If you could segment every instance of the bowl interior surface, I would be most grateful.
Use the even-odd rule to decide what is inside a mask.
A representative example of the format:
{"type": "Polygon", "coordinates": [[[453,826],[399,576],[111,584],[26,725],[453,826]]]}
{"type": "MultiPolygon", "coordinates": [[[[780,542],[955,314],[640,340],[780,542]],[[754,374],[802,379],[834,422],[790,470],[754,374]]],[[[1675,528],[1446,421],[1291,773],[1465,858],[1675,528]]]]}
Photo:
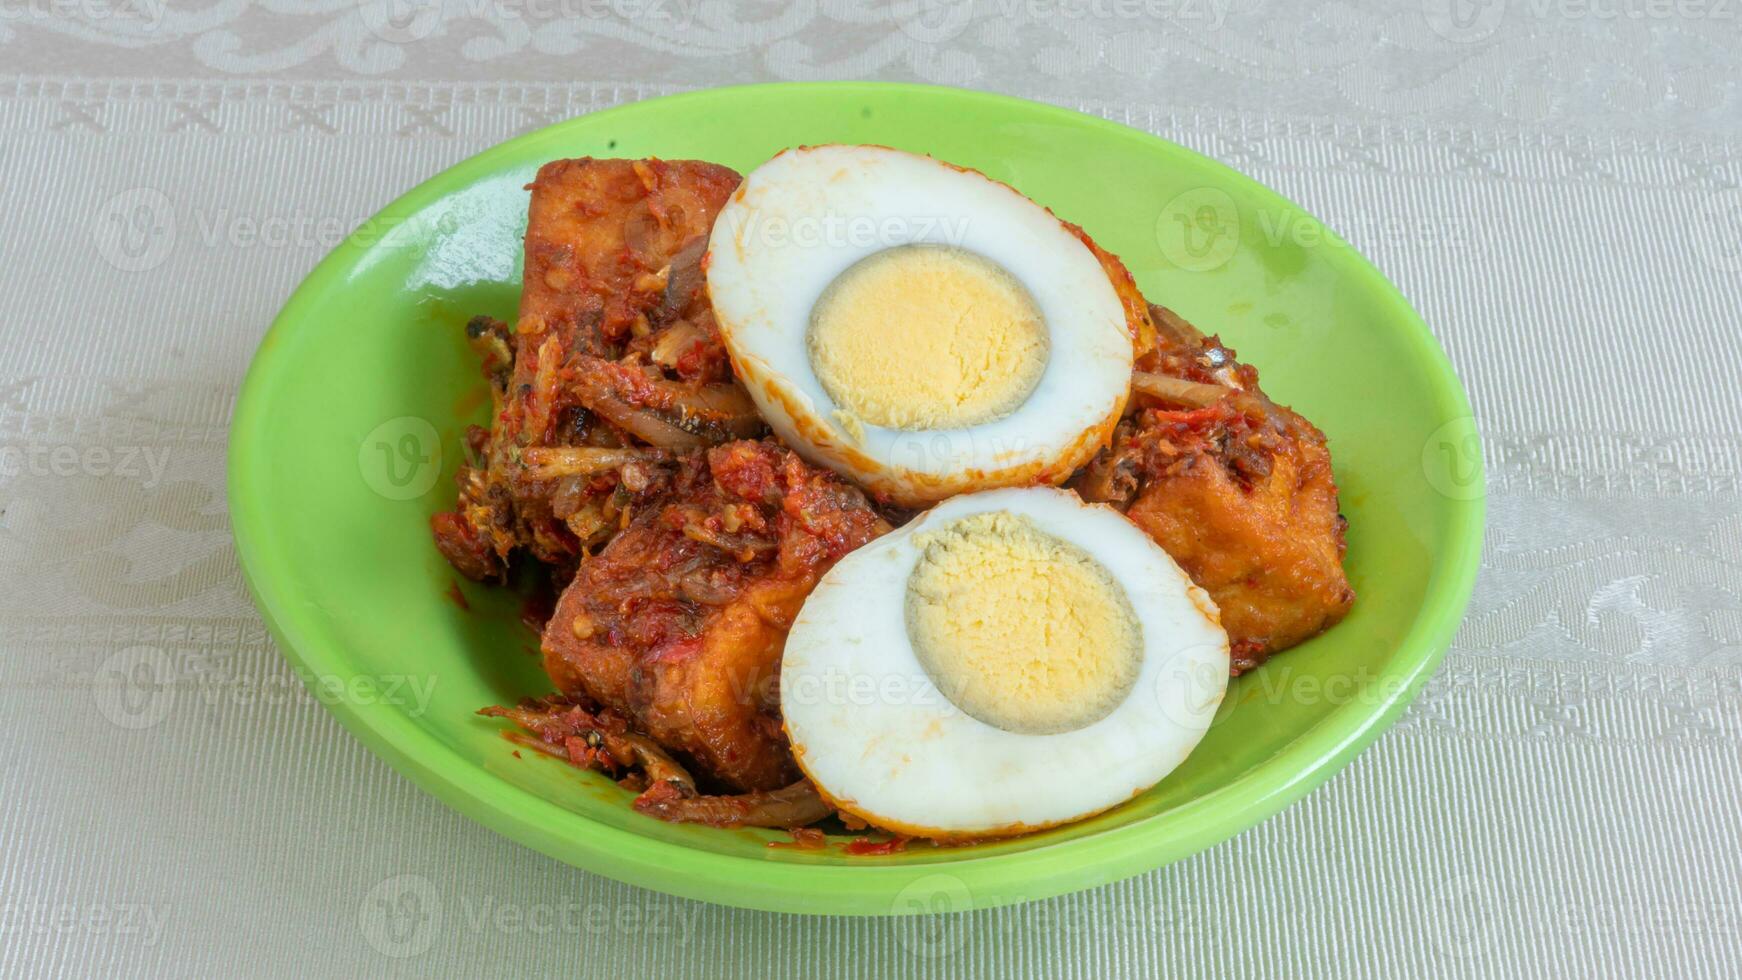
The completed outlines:
{"type": "Polygon", "coordinates": [[[317,693],[362,740],[423,786],[485,824],[563,860],[648,887],[724,903],[807,912],[887,913],[985,906],[1046,896],[1119,879],[1191,853],[1261,819],[1325,778],[1394,716],[1441,656],[1468,598],[1482,530],[1481,477],[1467,401],[1443,354],[1406,302],[1371,266],[1294,205],[1225,167],[1146,134],[1058,109],[977,93],[909,86],[850,84],[731,88],[645,102],[568,121],[499,146],[417,187],[336,250],[295,294],[264,341],[246,382],[232,431],[230,493],[235,532],[248,582],[280,646],[317,693]],[[452,504],[464,426],[488,421],[488,396],[462,327],[477,312],[514,320],[529,180],[543,161],[584,155],[708,159],[746,172],[785,146],[828,142],[883,143],[978,169],[1034,198],[1123,258],[1145,294],[1222,337],[1260,370],[1268,394],[1300,411],[1328,433],[1349,527],[1347,570],[1360,599],[1341,626],[1235,681],[1203,745],[1158,787],[1095,819],[1016,840],[871,857],[767,847],[784,833],[671,825],[636,815],[615,783],[515,748],[477,708],[549,691],[517,594],[460,580],[431,545],[428,517],[452,504]]]}

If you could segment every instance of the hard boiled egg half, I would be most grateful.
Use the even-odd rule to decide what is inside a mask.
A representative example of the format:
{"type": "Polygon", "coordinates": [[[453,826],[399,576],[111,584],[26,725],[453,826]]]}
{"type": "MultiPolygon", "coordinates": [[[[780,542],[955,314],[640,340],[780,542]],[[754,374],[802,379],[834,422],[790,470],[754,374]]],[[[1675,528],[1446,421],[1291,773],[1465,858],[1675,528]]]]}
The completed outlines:
{"type": "Polygon", "coordinates": [[[959,496],[848,555],[825,574],[797,617],[785,644],[780,680],[781,709],[795,757],[812,782],[837,807],[883,829],[942,840],[1005,836],[1074,821],[1117,805],[1155,784],[1184,760],[1204,735],[1226,690],[1230,652],[1213,603],[1149,537],[1119,514],[1060,489],[1002,489],[959,496]]]}
{"type": "Polygon", "coordinates": [[[849,476],[886,501],[916,508],[971,489],[1061,482],[1105,444],[1125,404],[1143,307],[1124,267],[1042,206],[980,173],[885,147],[830,145],[786,150],[752,172],[723,208],[711,232],[705,273],[716,320],[738,373],[776,434],[813,461],[849,476]]]}

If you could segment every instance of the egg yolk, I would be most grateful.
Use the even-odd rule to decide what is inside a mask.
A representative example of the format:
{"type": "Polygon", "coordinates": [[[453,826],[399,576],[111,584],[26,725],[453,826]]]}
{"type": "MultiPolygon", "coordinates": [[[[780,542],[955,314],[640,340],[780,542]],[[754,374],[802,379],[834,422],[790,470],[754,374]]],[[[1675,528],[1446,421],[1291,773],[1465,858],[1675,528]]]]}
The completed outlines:
{"type": "Polygon", "coordinates": [[[825,391],[844,411],[849,429],[861,422],[892,429],[927,430],[976,426],[1010,415],[1031,395],[1046,367],[1049,343],[1045,321],[1031,295],[1006,269],[975,253],[951,246],[916,244],[885,249],[855,263],[832,282],[813,307],[807,342],[812,368],[825,391]]]}
{"type": "Polygon", "coordinates": [[[916,537],[922,554],[908,581],[905,612],[908,634],[920,662],[940,692],[972,718],[1017,734],[1056,734],[1084,727],[1110,714],[1129,694],[1141,667],[1142,633],[1130,600],[1113,576],[1085,550],[1047,533],[1026,517],[1000,511],[974,515],[916,537]]]}

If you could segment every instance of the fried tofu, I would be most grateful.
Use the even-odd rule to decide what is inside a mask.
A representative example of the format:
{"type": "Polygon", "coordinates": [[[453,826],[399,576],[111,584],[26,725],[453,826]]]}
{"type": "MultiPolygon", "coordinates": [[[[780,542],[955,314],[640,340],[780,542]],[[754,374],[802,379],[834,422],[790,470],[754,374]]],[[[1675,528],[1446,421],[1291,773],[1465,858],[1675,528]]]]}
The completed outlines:
{"type": "MultiPolygon", "coordinates": [[[[634,334],[706,300],[699,275],[677,282],[677,295],[668,294],[672,279],[662,273],[686,247],[696,248],[697,263],[715,217],[742,178],[728,167],[694,161],[587,159],[552,161],[541,168],[531,186],[522,295],[516,332],[523,337],[559,335],[569,353],[616,359],[634,334]]],[[[533,370],[516,370],[516,381],[530,383],[533,370]]]]}
{"type": "Polygon", "coordinates": [[[431,519],[438,547],[458,571],[476,580],[499,580],[516,549],[565,570],[585,551],[603,545],[620,524],[615,491],[621,479],[616,465],[589,471],[569,449],[692,448],[756,433],[762,426],[748,397],[733,381],[706,296],[700,264],[714,217],[740,179],[732,169],[690,161],[576,159],[555,161],[540,168],[531,190],[520,313],[514,327],[482,316],[468,325],[468,337],[480,353],[493,398],[493,425],[468,432],[471,464],[460,471],[457,507],[431,519]],[[556,462],[541,466],[540,453],[556,462]]]}
{"type": "Polygon", "coordinates": [[[1258,373],[1213,337],[1206,337],[1168,310],[1152,307],[1158,343],[1139,360],[1140,376],[1178,381],[1141,385],[1110,446],[1072,484],[1087,499],[1115,504],[1157,541],[1216,602],[1231,643],[1232,673],[1240,673],[1338,623],[1356,598],[1344,572],[1345,529],[1324,434],[1300,415],[1271,401],[1258,387],[1258,373]]]}
{"type": "Polygon", "coordinates": [[[1272,654],[1298,644],[1332,626],[1345,615],[1355,598],[1343,570],[1344,528],[1323,436],[1295,413],[1277,406],[1273,415],[1282,437],[1268,451],[1269,471],[1251,481],[1221,462],[1214,451],[1194,447],[1214,440],[1223,419],[1184,424],[1180,432],[1161,419],[1153,422],[1182,451],[1158,467],[1127,511],[1128,517],[1158,542],[1217,603],[1230,640],[1234,673],[1255,667],[1272,654]]]}
{"type": "Polygon", "coordinates": [[[599,554],[582,560],[543,635],[544,664],[559,691],[584,697],[622,716],[679,757],[715,787],[735,791],[774,790],[798,778],[780,726],[776,682],[786,633],[808,593],[834,561],[890,528],[859,491],[832,474],[810,466],[776,442],[733,442],[681,458],[666,485],[599,554]]]}

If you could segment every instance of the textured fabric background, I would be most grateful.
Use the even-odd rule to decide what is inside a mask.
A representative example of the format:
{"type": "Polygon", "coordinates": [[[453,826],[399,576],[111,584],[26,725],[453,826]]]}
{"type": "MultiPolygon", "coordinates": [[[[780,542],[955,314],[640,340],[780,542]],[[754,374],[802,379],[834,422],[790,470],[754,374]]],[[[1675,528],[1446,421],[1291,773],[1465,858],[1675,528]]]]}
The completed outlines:
{"type": "Polygon", "coordinates": [[[1298,5],[1268,0],[1029,0],[727,5],[713,0],[203,0],[0,0],[0,338],[0,974],[576,973],[590,976],[1033,975],[1742,975],[1742,306],[1742,0],[1439,0],[1298,5]],[[1193,146],[1275,187],[1327,221],[1394,278],[1437,332],[1470,388],[1487,441],[1490,517],[1483,578],[1447,662],[1403,720],[1331,782],[1260,827],[1169,869],[1057,901],[930,920],[828,922],[674,901],[567,868],[483,830],[423,794],[363,749],[294,681],[246,599],[228,535],[223,486],[225,427],[245,364],[279,304],[335,239],[415,181],[515,133],[624,100],[720,83],[840,77],[920,80],[994,89],[1094,112],[1193,146]]]}

